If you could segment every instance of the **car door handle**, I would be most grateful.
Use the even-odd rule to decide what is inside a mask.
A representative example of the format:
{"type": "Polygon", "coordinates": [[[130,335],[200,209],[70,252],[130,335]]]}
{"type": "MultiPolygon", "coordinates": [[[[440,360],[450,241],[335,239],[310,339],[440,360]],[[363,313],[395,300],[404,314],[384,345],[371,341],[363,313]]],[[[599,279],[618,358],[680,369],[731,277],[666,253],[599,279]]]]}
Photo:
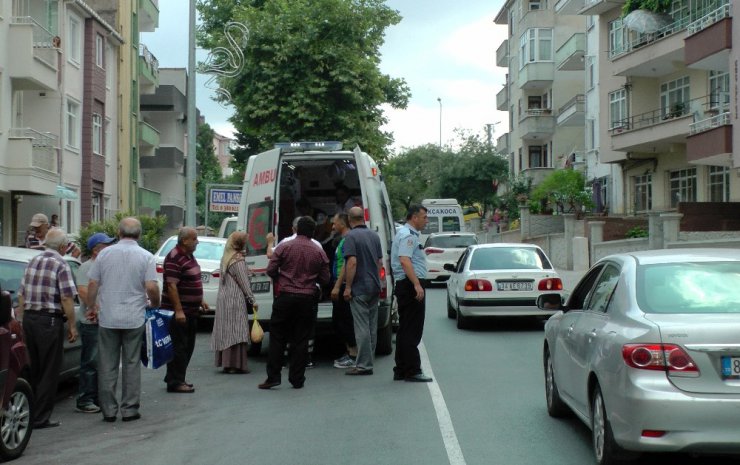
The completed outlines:
{"type": "Polygon", "coordinates": [[[570,337],[572,334],[574,330],[574,325],[572,325],[568,328],[567,335],[570,337]]]}

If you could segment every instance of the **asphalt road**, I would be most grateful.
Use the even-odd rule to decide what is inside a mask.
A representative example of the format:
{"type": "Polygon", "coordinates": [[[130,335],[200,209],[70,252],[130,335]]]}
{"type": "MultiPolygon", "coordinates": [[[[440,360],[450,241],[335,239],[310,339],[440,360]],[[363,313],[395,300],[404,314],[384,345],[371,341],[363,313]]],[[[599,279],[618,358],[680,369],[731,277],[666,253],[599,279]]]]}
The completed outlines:
{"type": "MultiPolygon", "coordinates": [[[[314,465],[349,464],[459,465],[470,464],[592,464],[589,430],[577,419],[554,420],[546,414],[541,362],[542,322],[538,320],[487,320],[468,331],[460,331],[446,315],[444,289],[431,289],[428,296],[428,314],[424,338],[425,366],[434,374],[435,384],[421,384],[392,381],[393,356],[378,357],[373,377],[348,377],[331,365],[337,346],[322,340],[316,357],[317,367],[308,372],[304,390],[291,389],[284,372],[284,384],[271,391],[259,391],[256,385],[265,379],[264,355],[251,359],[252,374],[226,376],[213,367],[213,355],[209,347],[209,333],[199,333],[196,351],[189,373],[189,381],[195,384],[195,394],[166,394],[162,370],[143,370],[142,420],[129,423],[104,423],[100,415],[74,413],[73,386],[62,388],[53,418],[63,421],[61,427],[34,432],[27,450],[16,464],[155,464],[301,464],[314,465]]],[[[736,463],[730,460],[663,455],[644,458],[638,464],[705,464],[736,463]]]]}

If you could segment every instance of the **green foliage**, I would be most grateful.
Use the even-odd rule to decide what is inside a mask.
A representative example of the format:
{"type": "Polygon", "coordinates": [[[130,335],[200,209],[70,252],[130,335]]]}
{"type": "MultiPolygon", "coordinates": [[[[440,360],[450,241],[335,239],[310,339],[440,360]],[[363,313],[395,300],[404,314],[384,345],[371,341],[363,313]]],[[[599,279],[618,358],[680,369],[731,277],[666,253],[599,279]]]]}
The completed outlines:
{"type": "Polygon", "coordinates": [[[507,212],[510,219],[518,219],[520,215],[519,206],[527,202],[532,189],[532,180],[525,176],[514,176],[510,175],[506,183],[508,188],[506,193],[498,197],[494,203],[495,207],[507,212]]]}
{"type": "Polygon", "coordinates": [[[538,203],[542,210],[554,210],[559,212],[570,213],[579,212],[584,205],[588,209],[593,208],[593,204],[590,193],[585,189],[585,178],[580,171],[569,169],[561,169],[553,172],[542,181],[532,192],[530,199],[530,209],[533,211],[539,211],[538,203]]]}
{"type": "Polygon", "coordinates": [[[631,12],[639,9],[646,10],[658,13],[664,13],[670,10],[673,0],[626,0],[622,8],[622,18],[631,12]]]}
{"type": "MultiPolygon", "coordinates": [[[[142,215],[135,217],[141,222],[142,228],[142,235],[138,242],[140,246],[154,254],[159,249],[167,223],[167,217],[163,215],[154,217],[142,215]]],[[[83,255],[90,256],[90,251],[87,247],[87,241],[89,237],[98,232],[102,232],[112,237],[118,237],[118,226],[121,220],[126,217],[133,216],[131,213],[117,213],[114,218],[97,222],[90,223],[81,227],[79,231],[76,243],[81,250],[83,255]]]]}
{"type": "MultiPolygon", "coordinates": [[[[196,182],[196,221],[197,225],[201,225],[205,223],[206,201],[206,184],[225,183],[221,176],[221,169],[216,156],[213,143],[214,133],[213,129],[206,123],[198,126],[196,146],[196,153],[198,164],[198,176],[196,182]]],[[[208,226],[218,229],[223,218],[231,215],[224,213],[217,213],[209,212],[208,217],[208,226]]]]}
{"type": "Polygon", "coordinates": [[[388,7],[383,0],[273,0],[269,1],[199,0],[197,4],[202,22],[198,37],[198,45],[211,50],[229,45],[223,26],[230,21],[242,22],[249,30],[249,38],[243,50],[245,59],[242,71],[236,77],[218,77],[219,84],[231,94],[235,113],[231,120],[238,132],[237,141],[242,148],[235,153],[235,171],[242,173],[248,156],[272,147],[275,142],[306,140],[340,140],[347,147],[359,146],[379,161],[387,157],[392,135],[379,129],[388,121],[380,105],[387,104],[394,108],[406,108],[410,92],[405,82],[380,72],[380,50],[387,27],[400,23],[401,18],[397,11],[388,7]]]}
{"type": "Polygon", "coordinates": [[[649,231],[642,227],[637,226],[639,227],[634,227],[628,230],[625,235],[626,238],[644,238],[649,237],[649,231]]]}

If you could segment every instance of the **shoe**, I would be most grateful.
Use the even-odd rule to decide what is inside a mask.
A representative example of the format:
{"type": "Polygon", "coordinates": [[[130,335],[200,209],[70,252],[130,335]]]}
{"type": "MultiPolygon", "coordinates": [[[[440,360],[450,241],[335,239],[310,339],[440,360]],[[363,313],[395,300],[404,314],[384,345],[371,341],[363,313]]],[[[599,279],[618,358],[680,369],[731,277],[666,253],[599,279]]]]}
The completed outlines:
{"type": "Polygon", "coordinates": [[[268,390],[281,384],[281,382],[277,381],[272,381],[266,380],[266,381],[258,385],[258,388],[261,389],[268,390]]]}
{"type": "Polygon", "coordinates": [[[311,360],[310,359],[307,363],[305,368],[307,369],[311,369],[315,367],[315,365],[313,361],[311,360]]]}
{"type": "Polygon", "coordinates": [[[405,379],[405,376],[399,373],[394,372],[393,379],[395,381],[400,381],[405,379]]]}
{"type": "Polygon", "coordinates": [[[100,407],[94,404],[87,404],[85,405],[78,405],[75,410],[78,412],[83,413],[98,413],[101,411],[100,407]]]}
{"type": "Polygon", "coordinates": [[[106,422],[112,423],[116,421],[116,416],[103,416],[103,421],[106,422]]]}
{"type": "Polygon", "coordinates": [[[345,371],[345,375],[354,376],[370,375],[374,374],[372,369],[363,369],[355,367],[350,369],[346,372],[345,371]]]}
{"type": "Polygon", "coordinates": [[[301,389],[305,386],[304,385],[303,383],[299,383],[295,384],[292,384],[293,388],[296,389],[301,389]]]}
{"type": "Polygon", "coordinates": [[[125,422],[135,421],[141,419],[141,417],[140,413],[136,413],[136,414],[130,416],[126,416],[122,417],[122,421],[125,422]]]}
{"type": "Polygon", "coordinates": [[[334,367],[337,368],[341,369],[350,368],[354,367],[356,364],[356,360],[350,356],[346,355],[342,357],[341,358],[334,361],[334,367]]]}
{"type": "Polygon", "coordinates": [[[44,422],[33,426],[34,429],[43,429],[57,427],[61,425],[62,424],[58,421],[54,421],[48,420],[44,422]]]}
{"type": "Polygon", "coordinates": [[[426,376],[422,373],[421,373],[416,374],[411,376],[407,376],[405,379],[406,382],[431,382],[434,380],[430,377],[426,376]]]}
{"type": "Polygon", "coordinates": [[[185,383],[182,383],[182,384],[170,386],[167,387],[167,392],[170,393],[194,393],[195,389],[191,386],[185,383]]]}

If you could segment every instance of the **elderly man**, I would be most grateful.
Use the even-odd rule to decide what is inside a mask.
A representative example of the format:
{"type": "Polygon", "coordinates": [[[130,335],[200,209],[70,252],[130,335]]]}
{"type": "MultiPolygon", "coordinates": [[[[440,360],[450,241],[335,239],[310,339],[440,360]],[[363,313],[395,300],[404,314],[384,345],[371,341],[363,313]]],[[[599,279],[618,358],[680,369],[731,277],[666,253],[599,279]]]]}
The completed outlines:
{"type": "Polygon", "coordinates": [[[74,299],[77,294],[71,269],[62,256],[68,245],[68,239],[63,231],[55,228],[46,233],[45,250],[30,261],[18,291],[18,319],[23,319],[23,329],[31,366],[30,381],[34,392],[35,400],[32,422],[35,429],[59,426],[60,422],[49,420],[54,406],[59,372],[63,356],[64,318],[69,322],[67,337],[70,342],[74,342],[77,337],[74,309],[74,299]]]}
{"type": "MultiPolygon", "coordinates": [[[[50,227],[48,217],[42,213],[38,213],[33,215],[32,219],[29,225],[29,233],[25,240],[25,247],[28,248],[43,250],[44,248],[43,242],[50,227]]],[[[66,249],[62,252],[62,255],[66,254],[66,249]]]]}
{"type": "Polygon", "coordinates": [[[174,317],[170,323],[170,332],[174,349],[174,357],[167,365],[167,372],[164,380],[167,385],[167,392],[176,393],[194,393],[194,387],[186,381],[186,372],[194,350],[198,324],[198,319],[201,309],[208,310],[208,305],[203,299],[203,288],[200,267],[193,254],[198,244],[198,238],[196,229],[191,227],[184,227],[179,231],[177,244],[166,256],[163,264],[164,270],[162,296],[162,309],[174,310],[174,317]]]}
{"type": "Polygon", "coordinates": [[[119,222],[119,242],[102,250],[89,271],[88,300],[89,309],[86,316],[99,321],[99,394],[99,400],[104,422],[114,422],[120,410],[123,421],[134,421],[142,417],[139,412],[141,388],[140,354],[145,328],[145,312],[148,297],[151,306],[158,307],[160,303],[160,295],[156,277],[156,263],[153,255],[138,245],[137,241],[141,235],[141,224],[136,218],[128,217],[119,222]],[[115,394],[119,373],[119,363],[122,371],[122,385],[120,403],[115,394]]]}

